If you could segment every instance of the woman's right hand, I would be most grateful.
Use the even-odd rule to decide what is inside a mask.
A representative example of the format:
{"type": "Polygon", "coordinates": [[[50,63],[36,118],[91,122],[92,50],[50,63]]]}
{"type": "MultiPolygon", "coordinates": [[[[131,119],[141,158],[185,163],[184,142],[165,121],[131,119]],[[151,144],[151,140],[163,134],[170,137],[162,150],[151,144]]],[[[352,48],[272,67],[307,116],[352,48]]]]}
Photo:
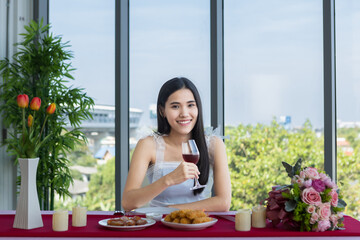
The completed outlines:
{"type": "Polygon", "coordinates": [[[197,166],[193,163],[190,163],[183,161],[175,170],[165,176],[165,181],[168,186],[176,185],[181,183],[189,179],[193,179],[196,177],[197,179],[200,173],[197,166]]]}

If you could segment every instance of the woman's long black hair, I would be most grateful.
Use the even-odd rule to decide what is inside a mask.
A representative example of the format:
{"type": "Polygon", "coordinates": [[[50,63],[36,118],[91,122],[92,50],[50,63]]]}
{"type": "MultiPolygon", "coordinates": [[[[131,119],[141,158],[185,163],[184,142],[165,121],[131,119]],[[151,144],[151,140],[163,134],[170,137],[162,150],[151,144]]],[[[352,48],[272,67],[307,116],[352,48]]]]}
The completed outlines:
{"type": "MultiPolygon", "coordinates": [[[[201,101],[200,96],[197,89],[193,83],[189,79],[182,77],[178,77],[171,79],[164,83],[159,92],[157,103],[157,116],[158,134],[169,134],[171,129],[167,119],[163,117],[162,110],[165,109],[165,104],[171,94],[178,90],[183,89],[189,89],[193,93],[196,103],[198,110],[198,115],[197,120],[193,129],[191,133],[191,138],[194,139],[198,147],[200,154],[200,158],[197,164],[197,166],[200,172],[199,179],[200,184],[204,185],[207,183],[209,175],[209,158],[208,151],[205,138],[203,122],[202,105],[201,101]]],[[[203,188],[194,190],[194,195],[201,193],[205,189],[203,188]]]]}

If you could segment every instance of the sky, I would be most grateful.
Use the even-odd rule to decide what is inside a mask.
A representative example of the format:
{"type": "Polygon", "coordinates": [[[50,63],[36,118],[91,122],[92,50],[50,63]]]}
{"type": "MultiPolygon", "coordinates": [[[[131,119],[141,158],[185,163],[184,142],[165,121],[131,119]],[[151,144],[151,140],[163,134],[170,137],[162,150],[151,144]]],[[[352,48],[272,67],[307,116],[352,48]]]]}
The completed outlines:
{"type": "MultiPolygon", "coordinates": [[[[273,119],[285,115],[291,116],[293,127],[302,125],[308,118],[315,128],[323,128],[323,81],[322,28],[322,0],[307,0],[299,1],[277,0],[273,1],[263,0],[225,0],[224,9],[224,66],[225,88],[225,124],[229,125],[262,123],[267,125],[273,119]]],[[[130,107],[144,110],[140,124],[150,124],[149,113],[149,105],[156,103],[158,92],[162,84],[167,80],[177,76],[183,76],[192,80],[198,88],[203,101],[205,125],[210,125],[210,8],[208,0],[130,0],[130,107]]],[[[114,45],[114,0],[64,0],[60,1],[50,0],[50,21],[54,35],[63,35],[64,41],[70,41],[71,49],[74,53],[73,66],[76,68],[74,86],[83,88],[99,104],[114,105],[115,100],[114,81],[114,45]]],[[[360,62],[360,1],[352,0],[336,1],[337,110],[339,120],[345,121],[360,121],[360,71],[358,67],[360,62]]]]}

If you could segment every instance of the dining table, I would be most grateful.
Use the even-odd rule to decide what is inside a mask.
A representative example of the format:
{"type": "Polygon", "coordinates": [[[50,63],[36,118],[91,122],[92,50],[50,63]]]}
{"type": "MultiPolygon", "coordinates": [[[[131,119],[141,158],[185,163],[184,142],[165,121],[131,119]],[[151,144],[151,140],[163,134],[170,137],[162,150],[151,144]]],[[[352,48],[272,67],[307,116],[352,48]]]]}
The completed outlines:
{"type": "MultiPolygon", "coordinates": [[[[175,229],[167,226],[160,221],[157,221],[152,225],[140,230],[127,231],[105,227],[99,224],[101,220],[117,217],[113,215],[113,211],[91,211],[87,212],[87,224],[83,227],[72,227],[71,212],[69,210],[68,230],[60,232],[52,230],[52,221],[53,211],[42,211],[43,227],[28,230],[13,228],[13,224],[15,216],[15,211],[0,211],[0,239],[9,239],[13,240],[20,239],[89,239],[87,238],[96,239],[142,239],[147,240],[163,238],[170,239],[188,238],[195,239],[207,239],[212,238],[229,239],[249,239],[253,240],[262,239],[272,240],[285,239],[292,239],[296,240],[303,239],[344,239],[349,240],[360,239],[360,222],[349,216],[344,216],[345,229],[341,230],[318,232],[303,232],[273,227],[269,221],[265,228],[256,228],[252,227],[249,231],[235,231],[235,221],[233,221],[236,211],[209,213],[209,216],[217,219],[216,223],[204,229],[198,230],[175,229]]],[[[140,216],[145,218],[145,214],[140,216]]]]}

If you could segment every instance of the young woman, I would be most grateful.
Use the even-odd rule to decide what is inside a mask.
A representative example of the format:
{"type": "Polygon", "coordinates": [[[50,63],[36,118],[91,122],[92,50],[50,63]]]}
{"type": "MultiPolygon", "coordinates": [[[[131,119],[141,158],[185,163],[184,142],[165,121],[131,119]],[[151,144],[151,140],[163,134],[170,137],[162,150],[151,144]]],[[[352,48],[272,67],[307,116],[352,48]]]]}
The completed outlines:
{"type": "Polygon", "coordinates": [[[158,96],[157,111],[158,132],[139,141],[134,151],[131,162],[127,180],[123,194],[122,205],[125,210],[130,210],[138,208],[150,202],[150,206],[166,206],[181,209],[202,209],[208,211],[229,211],[231,199],[231,186],[225,147],[223,141],[215,136],[205,136],[204,131],[201,100],[195,85],[189,80],[185,78],[175,78],[166,82],[161,88],[158,96]],[[182,153],[182,143],[190,139],[194,139],[200,151],[200,159],[197,165],[183,161],[182,153]],[[194,184],[194,178],[198,178],[199,182],[207,187],[195,190],[189,190],[194,184]],[[141,186],[146,175],[151,183],[145,187],[141,186]],[[214,195],[210,196],[214,184],[214,195]]]}

